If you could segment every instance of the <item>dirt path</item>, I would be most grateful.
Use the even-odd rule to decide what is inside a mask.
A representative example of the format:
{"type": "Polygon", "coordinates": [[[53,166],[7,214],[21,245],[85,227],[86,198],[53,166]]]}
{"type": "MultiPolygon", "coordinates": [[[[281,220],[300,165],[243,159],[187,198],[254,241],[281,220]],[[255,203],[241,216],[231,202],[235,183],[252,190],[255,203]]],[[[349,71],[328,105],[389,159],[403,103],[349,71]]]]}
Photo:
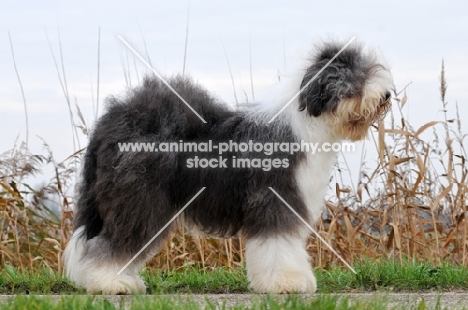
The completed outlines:
{"type": "MultiPolygon", "coordinates": [[[[423,300],[428,308],[433,309],[439,300],[441,308],[458,309],[468,308],[468,292],[451,292],[449,293],[366,293],[344,294],[335,294],[341,298],[347,297],[352,301],[362,301],[375,299],[375,298],[387,300],[390,308],[395,307],[402,307],[406,308],[415,307],[423,300]]],[[[237,305],[243,305],[247,306],[251,305],[253,301],[266,297],[264,295],[248,294],[220,294],[198,295],[197,294],[189,295],[160,295],[156,297],[155,295],[145,295],[144,298],[173,298],[183,300],[189,299],[202,305],[208,300],[212,303],[220,305],[224,303],[228,308],[237,305]]],[[[95,296],[98,298],[105,298],[112,302],[116,305],[123,304],[127,306],[131,305],[132,296],[118,296],[112,295],[110,296],[95,296]]],[[[0,295],[0,305],[14,297],[11,295],[0,295]]],[[[311,300],[317,297],[317,295],[296,295],[307,300],[311,300]]],[[[39,295],[51,297],[55,300],[68,295],[39,295]]],[[[276,295],[273,297],[280,300],[286,298],[288,295],[276,295]]]]}

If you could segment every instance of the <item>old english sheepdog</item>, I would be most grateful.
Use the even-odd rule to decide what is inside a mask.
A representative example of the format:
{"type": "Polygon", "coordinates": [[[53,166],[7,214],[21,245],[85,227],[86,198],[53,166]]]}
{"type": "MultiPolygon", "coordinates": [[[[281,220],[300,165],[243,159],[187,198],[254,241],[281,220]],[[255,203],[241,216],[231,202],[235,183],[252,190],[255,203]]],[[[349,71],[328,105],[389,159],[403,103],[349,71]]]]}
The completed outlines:
{"type": "Polygon", "coordinates": [[[146,293],[146,287],[138,272],[145,262],[158,252],[177,225],[188,225],[210,235],[220,237],[244,236],[246,243],[246,264],[249,283],[253,291],[262,293],[314,292],[317,286],[306,249],[309,228],[269,189],[274,189],[300,216],[311,224],[320,216],[332,167],[336,156],[335,152],[285,151],[280,148],[268,153],[246,150],[245,146],[288,145],[307,142],[319,144],[364,139],[371,125],[384,116],[389,107],[393,80],[388,68],[374,52],[365,50],[360,44],[352,44],[339,53],[345,44],[325,41],[317,46],[307,65],[286,83],[281,82],[271,99],[259,104],[249,104],[242,108],[233,109],[215,99],[190,79],[179,77],[169,79],[169,84],[207,123],[202,122],[169,88],[156,78],[146,78],[142,86],[131,91],[124,97],[107,98],[107,110],[95,125],[85,156],[78,190],[74,222],[75,230],[64,254],[67,277],[90,292],[108,294],[146,293]],[[152,150],[122,149],[123,143],[163,145],[166,141],[178,145],[189,142],[191,149],[152,150]],[[194,199],[174,222],[162,229],[204,186],[204,191],[194,199]],[[273,121],[269,122],[302,88],[301,92],[273,121]],[[209,151],[195,148],[201,144],[215,146],[209,151]],[[230,148],[222,153],[215,147],[221,144],[230,148]],[[139,251],[158,233],[157,237],[138,255],[139,251]],[[131,264],[121,270],[133,258],[131,264]]]}

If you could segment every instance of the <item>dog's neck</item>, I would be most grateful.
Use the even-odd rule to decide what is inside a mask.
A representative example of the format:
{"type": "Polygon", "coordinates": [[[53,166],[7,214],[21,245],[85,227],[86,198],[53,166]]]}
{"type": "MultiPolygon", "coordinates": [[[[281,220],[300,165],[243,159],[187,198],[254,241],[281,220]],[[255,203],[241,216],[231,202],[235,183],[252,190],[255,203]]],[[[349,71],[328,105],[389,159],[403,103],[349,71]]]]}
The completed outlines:
{"type": "Polygon", "coordinates": [[[280,131],[283,128],[291,128],[295,136],[299,140],[304,140],[305,142],[322,143],[328,142],[331,143],[339,142],[341,140],[332,129],[323,115],[316,117],[307,115],[307,111],[299,111],[298,95],[300,82],[302,77],[301,71],[297,76],[293,76],[283,81],[277,85],[269,92],[264,101],[259,104],[252,106],[249,112],[259,124],[273,126],[280,131]],[[281,113],[276,114],[286,106],[287,106],[281,113]]]}
{"type": "Polygon", "coordinates": [[[284,121],[288,121],[295,135],[301,140],[308,142],[323,144],[324,143],[332,143],[339,142],[340,140],[326,122],[323,117],[315,117],[307,115],[306,111],[301,111],[297,108],[290,108],[292,109],[287,109],[288,111],[285,110],[284,121]]]}

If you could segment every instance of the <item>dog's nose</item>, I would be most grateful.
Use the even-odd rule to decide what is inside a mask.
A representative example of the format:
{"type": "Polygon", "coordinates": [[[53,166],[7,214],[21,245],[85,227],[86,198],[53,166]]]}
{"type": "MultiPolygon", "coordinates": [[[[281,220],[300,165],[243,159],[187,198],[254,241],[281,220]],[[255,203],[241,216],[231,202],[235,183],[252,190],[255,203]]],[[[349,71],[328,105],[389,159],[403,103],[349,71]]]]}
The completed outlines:
{"type": "Polygon", "coordinates": [[[385,94],[385,98],[384,96],[385,100],[386,102],[391,96],[391,94],[388,90],[385,94]]]}

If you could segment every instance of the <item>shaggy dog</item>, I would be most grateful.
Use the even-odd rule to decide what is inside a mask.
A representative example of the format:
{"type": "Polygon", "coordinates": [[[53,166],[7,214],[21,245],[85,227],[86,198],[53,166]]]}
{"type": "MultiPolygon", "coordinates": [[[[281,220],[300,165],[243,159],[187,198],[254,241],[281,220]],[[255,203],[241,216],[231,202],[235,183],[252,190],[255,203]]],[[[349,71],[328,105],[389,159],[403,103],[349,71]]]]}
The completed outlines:
{"type": "Polygon", "coordinates": [[[364,139],[371,124],[382,117],[390,106],[390,91],[393,87],[392,77],[386,66],[371,52],[366,52],[358,43],[348,46],[328,66],[324,67],[345,44],[330,42],[320,44],[306,66],[285,86],[279,86],[272,99],[260,104],[251,104],[242,109],[233,110],[213,98],[203,89],[188,79],[177,77],[169,80],[169,84],[207,123],[202,122],[166,85],[154,78],[147,78],[141,87],[133,90],[124,98],[111,97],[107,101],[107,110],[95,126],[85,155],[75,212],[75,231],[65,251],[66,275],[77,284],[92,292],[107,294],[145,293],[147,288],[137,272],[159,250],[179,222],[195,227],[201,232],[220,237],[243,236],[246,241],[246,264],[249,282],[255,293],[315,292],[317,286],[305,247],[310,230],[270,189],[274,189],[302,218],[311,223],[319,218],[336,152],[292,152],[277,150],[273,153],[240,150],[240,145],[276,143],[333,143],[345,140],[364,139]],[[208,151],[199,149],[160,151],[122,149],[122,143],[150,143],[162,147],[164,142],[227,145],[233,147],[221,154],[218,149],[208,151]],[[271,118],[303,88],[300,94],[270,123],[271,118]],[[164,227],[182,209],[179,219],[164,227]],[[141,249],[156,235],[153,241],[140,253],[141,249]],[[205,186],[204,191],[186,205],[205,186]],[[134,261],[121,270],[133,257],[134,261]]]}

